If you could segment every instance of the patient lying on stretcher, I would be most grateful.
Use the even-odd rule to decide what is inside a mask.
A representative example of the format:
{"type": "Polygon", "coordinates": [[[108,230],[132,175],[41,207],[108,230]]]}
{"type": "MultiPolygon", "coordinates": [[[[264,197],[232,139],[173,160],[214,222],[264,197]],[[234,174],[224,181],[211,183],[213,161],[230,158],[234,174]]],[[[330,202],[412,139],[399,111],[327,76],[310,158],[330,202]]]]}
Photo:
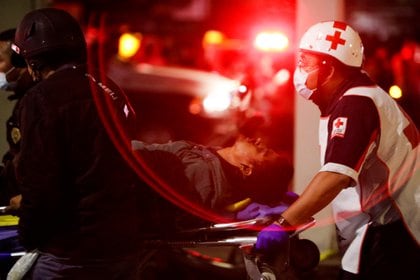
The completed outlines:
{"type": "MultiPolygon", "coordinates": [[[[198,208],[207,209],[209,214],[204,220],[215,222],[227,222],[251,219],[268,214],[280,214],[294,200],[294,196],[287,192],[293,173],[293,167],[291,161],[285,154],[281,154],[268,147],[260,137],[251,137],[240,134],[235,140],[233,144],[226,147],[211,147],[185,141],[176,141],[163,144],[149,144],[139,141],[132,141],[132,149],[139,157],[145,167],[161,180],[157,185],[163,182],[168,187],[153,189],[140,187],[140,216],[148,221],[168,221],[176,219],[182,222],[179,209],[168,203],[168,199],[179,206],[180,199],[183,204],[190,204],[186,212],[196,214],[198,208]]],[[[188,219],[183,223],[189,223],[188,219]]]]}
{"type": "MultiPolygon", "coordinates": [[[[239,135],[231,146],[221,148],[204,146],[186,141],[176,141],[163,144],[149,144],[139,141],[132,141],[132,147],[147,167],[167,184],[170,190],[174,191],[176,197],[182,197],[188,202],[192,202],[207,209],[217,216],[212,215],[207,219],[216,222],[222,222],[252,219],[265,214],[277,214],[282,212],[295,197],[290,195],[287,190],[293,174],[293,167],[288,157],[268,148],[261,138],[253,138],[243,135],[239,135]]],[[[166,189],[161,191],[162,195],[170,198],[171,194],[166,189]]],[[[191,208],[189,212],[193,212],[196,210],[191,208]]]]}

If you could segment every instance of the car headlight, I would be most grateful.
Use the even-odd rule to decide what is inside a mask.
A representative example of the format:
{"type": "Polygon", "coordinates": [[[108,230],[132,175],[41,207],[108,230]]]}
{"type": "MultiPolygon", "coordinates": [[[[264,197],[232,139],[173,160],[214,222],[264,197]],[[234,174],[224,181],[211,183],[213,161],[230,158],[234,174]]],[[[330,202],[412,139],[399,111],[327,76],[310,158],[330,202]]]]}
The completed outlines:
{"type": "Polygon", "coordinates": [[[203,102],[203,106],[205,113],[210,114],[216,114],[221,113],[227,110],[231,106],[232,98],[230,93],[222,92],[212,92],[204,98],[203,102]]]}

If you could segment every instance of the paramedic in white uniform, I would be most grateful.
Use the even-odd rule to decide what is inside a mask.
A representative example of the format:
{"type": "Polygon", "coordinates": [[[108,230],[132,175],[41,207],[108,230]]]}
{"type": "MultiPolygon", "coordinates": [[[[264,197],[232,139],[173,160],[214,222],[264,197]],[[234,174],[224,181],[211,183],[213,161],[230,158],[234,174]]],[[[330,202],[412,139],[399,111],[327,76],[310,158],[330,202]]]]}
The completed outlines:
{"type": "Polygon", "coordinates": [[[340,279],[413,279],[420,274],[419,242],[420,238],[420,209],[419,136],[417,129],[408,116],[387,93],[376,85],[362,69],[363,55],[363,46],[359,34],[347,24],[335,21],[328,21],[315,24],[302,36],[299,47],[298,63],[294,76],[295,89],[300,95],[316,104],[320,110],[319,139],[322,167],[309,183],[298,200],[285,211],[278,221],[259,232],[256,250],[268,252],[280,248],[294,228],[303,223],[330,203],[332,204],[340,251],[342,255],[340,279]]]}

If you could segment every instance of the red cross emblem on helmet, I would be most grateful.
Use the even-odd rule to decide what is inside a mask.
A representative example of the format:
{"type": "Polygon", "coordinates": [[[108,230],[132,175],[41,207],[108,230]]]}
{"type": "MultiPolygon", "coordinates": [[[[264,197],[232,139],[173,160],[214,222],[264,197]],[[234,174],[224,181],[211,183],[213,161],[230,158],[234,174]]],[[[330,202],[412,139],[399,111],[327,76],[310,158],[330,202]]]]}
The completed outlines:
{"type": "MultiPolygon", "coordinates": [[[[341,35],[341,31],[337,31],[337,29],[334,33],[334,35],[328,35],[326,36],[326,40],[331,41],[331,49],[337,50],[338,45],[345,45],[346,42],[347,41],[340,37],[341,35]]],[[[347,26],[346,24],[338,22],[334,22],[333,27],[333,28],[342,29],[344,32],[347,26]]]]}
{"type": "Polygon", "coordinates": [[[351,27],[345,23],[336,21],[327,21],[318,23],[310,27],[302,36],[299,46],[300,50],[304,50],[327,55],[334,57],[344,64],[353,67],[359,67],[362,65],[363,57],[363,45],[359,34],[351,27]]]}

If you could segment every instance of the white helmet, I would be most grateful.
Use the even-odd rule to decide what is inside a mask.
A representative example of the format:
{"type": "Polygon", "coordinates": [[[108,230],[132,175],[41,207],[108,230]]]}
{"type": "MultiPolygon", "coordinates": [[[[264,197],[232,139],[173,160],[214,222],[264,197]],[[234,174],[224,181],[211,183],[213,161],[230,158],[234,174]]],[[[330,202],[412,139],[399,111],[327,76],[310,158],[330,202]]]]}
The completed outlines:
{"type": "Polygon", "coordinates": [[[327,21],[318,23],[310,27],[301,38],[299,48],[302,50],[307,50],[312,52],[325,54],[334,57],[344,64],[353,67],[361,67],[363,59],[363,54],[364,48],[360,37],[358,33],[348,25],[346,23],[334,21],[327,21]]]}

